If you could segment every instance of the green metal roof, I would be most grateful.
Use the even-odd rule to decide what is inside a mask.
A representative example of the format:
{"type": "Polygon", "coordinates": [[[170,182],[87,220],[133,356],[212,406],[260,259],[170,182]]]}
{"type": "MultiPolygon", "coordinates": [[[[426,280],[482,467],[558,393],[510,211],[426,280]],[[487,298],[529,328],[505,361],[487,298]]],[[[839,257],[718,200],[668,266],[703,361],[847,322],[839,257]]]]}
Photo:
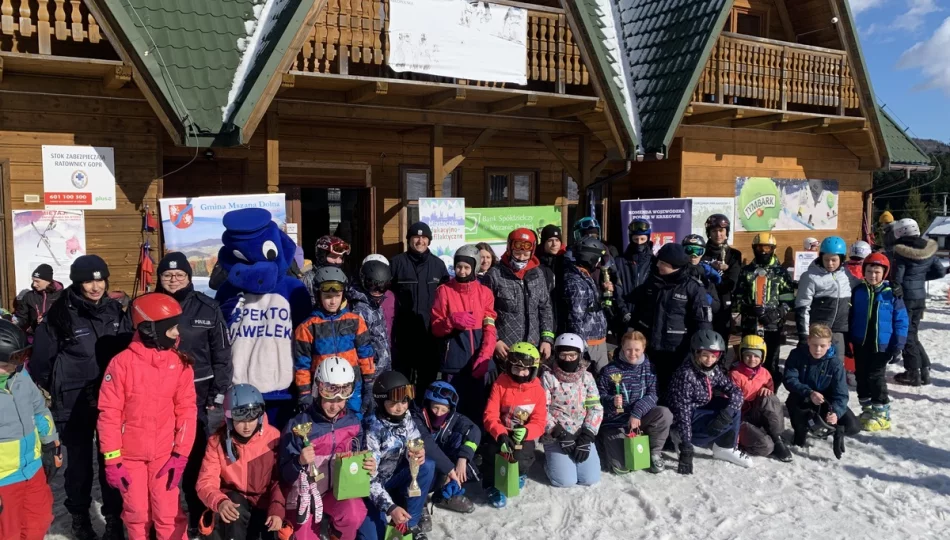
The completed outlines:
{"type": "Polygon", "coordinates": [[[888,162],[892,165],[906,165],[927,166],[931,165],[931,159],[907,134],[883,108],[877,107],[881,120],[881,127],[888,157],[888,162]]]}
{"type": "Polygon", "coordinates": [[[618,4],[622,27],[622,42],[641,124],[640,147],[642,153],[666,153],[687,106],[693,90],[732,5],[732,0],[611,0],[618,4]]]}

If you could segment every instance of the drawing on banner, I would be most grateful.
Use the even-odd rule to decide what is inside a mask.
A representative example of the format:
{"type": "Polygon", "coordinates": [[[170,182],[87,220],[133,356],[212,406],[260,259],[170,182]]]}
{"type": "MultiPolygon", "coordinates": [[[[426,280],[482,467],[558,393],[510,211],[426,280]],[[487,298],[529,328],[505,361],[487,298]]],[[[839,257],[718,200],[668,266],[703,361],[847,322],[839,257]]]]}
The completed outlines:
{"type": "Polygon", "coordinates": [[[464,0],[392,0],[389,9],[389,36],[392,47],[387,63],[396,72],[410,71],[432,75],[473,80],[504,82],[522,85],[527,84],[526,62],[527,40],[527,11],[521,8],[464,0]]]}
{"type": "MultiPolygon", "coordinates": [[[[647,219],[651,224],[651,238],[655,254],[664,245],[668,243],[680,242],[684,237],[691,233],[692,213],[692,199],[641,199],[620,201],[622,228],[626,232],[631,221],[636,218],[647,219]]],[[[629,235],[624,234],[624,250],[630,242],[629,235]]]]}
{"type": "Polygon", "coordinates": [[[15,279],[17,291],[31,287],[32,271],[41,264],[49,264],[53,269],[53,279],[60,282],[65,286],[70,286],[69,272],[72,262],[86,252],[84,212],[80,210],[13,210],[13,219],[15,279]]]}
{"type": "Polygon", "coordinates": [[[465,198],[420,198],[419,203],[419,211],[420,221],[427,223],[432,231],[432,239],[429,246],[430,252],[439,257],[445,264],[450,274],[454,276],[454,252],[465,243],[466,232],[465,221],[465,198]]]}
{"type": "Polygon", "coordinates": [[[731,245],[734,240],[735,224],[735,198],[731,197],[693,197],[691,213],[692,219],[691,230],[692,234],[697,234],[708,240],[705,228],[705,223],[709,216],[716,214],[722,214],[728,217],[733,226],[730,228],[727,242],[731,245]]]}
{"type": "Polygon", "coordinates": [[[750,232],[792,230],[832,230],[837,229],[839,195],[838,182],[833,180],[776,179],[761,177],[739,177],[736,181],[736,211],[738,219],[736,225],[737,230],[750,232]]]}
{"type": "Polygon", "coordinates": [[[488,208],[465,208],[465,244],[475,244],[481,242],[487,242],[499,256],[504,253],[507,247],[507,238],[509,233],[518,228],[529,228],[537,233],[545,226],[549,224],[561,226],[561,206],[539,206],[535,207],[488,208]]]}

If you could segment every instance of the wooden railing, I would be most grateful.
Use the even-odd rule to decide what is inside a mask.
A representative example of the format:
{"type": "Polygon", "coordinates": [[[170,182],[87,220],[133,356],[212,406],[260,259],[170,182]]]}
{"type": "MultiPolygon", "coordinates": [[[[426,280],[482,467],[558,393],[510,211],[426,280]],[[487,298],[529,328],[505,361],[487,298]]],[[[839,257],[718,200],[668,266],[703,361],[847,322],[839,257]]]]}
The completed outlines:
{"type": "Polygon", "coordinates": [[[34,2],[27,0],[0,0],[0,36],[12,36],[7,42],[11,44],[10,50],[21,52],[34,52],[47,55],[52,54],[52,41],[71,41],[76,43],[87,42],[95,44],[105,40],[105,36],[101,34],[99,26],[81,0],[41,0],[34,2]]]}
{"type": "MultiPolygon", "coordinates": [[[[293,69],[306,72],[346,74],[357,73],[386,77],[401,77],[384,68],[389,51],[388,26],[389,0],[328,0],[325,12],[319,16],[304,44],[293,69]]],[[[554,83],[557,91],[563,93],[565,85],[589,85],[589,74],[581,58],[579,49],[561,9],[540,6],[529,11],[526,64],[528,82],[554,83]]],[[[456,80],[460,83],[504,87],[504,84],[456,80]]]]}
{"type": "Polygon", "coordinates": [[[846,52],[776,41],[724,32],[719,38],[703,71],[693,96],[693,102],[746,105],[785,111],[789,110],[834,109],[837,115],[861,115],[858,111],[860,105],[846,52]]]}

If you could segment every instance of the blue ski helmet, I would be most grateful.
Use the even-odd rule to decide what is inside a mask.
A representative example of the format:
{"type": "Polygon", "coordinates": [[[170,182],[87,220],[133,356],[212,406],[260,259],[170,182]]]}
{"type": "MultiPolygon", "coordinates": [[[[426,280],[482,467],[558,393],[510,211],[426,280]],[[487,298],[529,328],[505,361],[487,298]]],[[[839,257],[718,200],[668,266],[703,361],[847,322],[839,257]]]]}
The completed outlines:
{"type": "Polygon", "coordinates": [[[821,243],[819,250],[821,254],[837,255],[844,257],[847,253],[847,249],[846,242],[841,237],[835,236],[825,238],[821,243]]]}
{"type": "Polygon", "coordinates": [[[424,400],[444,405],[454,409],[458,403],[458,395],[454,387],[449,383],[441,381],[436,381],[429,386],[425,393],[424,400]]]}
{"type": "Polygon", "coordinates": [[[573,228],[573,238],[575,242],[577,241],[589,231],[593,229],[597,229],[597,237],[600,238],[602,229],[595,217],[586,216],[588,217],[583,217],[576,221],[573,228]]]}

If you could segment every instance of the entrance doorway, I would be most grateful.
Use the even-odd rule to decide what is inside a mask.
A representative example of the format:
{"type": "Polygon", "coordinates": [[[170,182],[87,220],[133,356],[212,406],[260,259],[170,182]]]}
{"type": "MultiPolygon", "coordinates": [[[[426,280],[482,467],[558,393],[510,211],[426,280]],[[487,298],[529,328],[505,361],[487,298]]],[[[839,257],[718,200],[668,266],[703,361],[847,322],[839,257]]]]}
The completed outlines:
{"type": "Polygon", "coordinates": [[[375,205],[374,188],[336,187],[286,186],[282,184],[281,189],[285,192],[288,217],[288,223],[296,223],[298,231],[298,245],[302,247],[306,258],[314,260],[316,242],[321,236],[328,235],[338,236],[351,245],[351,254],[346,258],[345,271],[351,275],[355,274],[365,256],[375,251],[375,205]]]}

